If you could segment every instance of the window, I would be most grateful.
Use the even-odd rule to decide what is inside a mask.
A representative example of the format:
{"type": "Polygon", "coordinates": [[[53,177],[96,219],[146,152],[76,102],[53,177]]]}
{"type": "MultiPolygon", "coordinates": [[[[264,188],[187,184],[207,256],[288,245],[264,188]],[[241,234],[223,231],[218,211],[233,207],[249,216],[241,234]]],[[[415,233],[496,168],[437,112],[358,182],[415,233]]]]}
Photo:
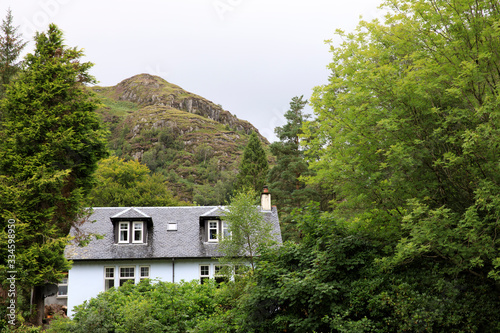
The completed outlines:
{"type": "Polygon", "coordinates": [[[218,240],[218,221],[208,221],[208,241],[211,242],[217,242],[218,240]]]}
{"type": "Polygon", "coordinates": [[[210,265],[200,265],[200,283],[202,284],[207,280],[210,278],[210,265]]]}
{"type": "Polygon", "coordinates": [[[115,268],[113,267],[105,267],[104,282],[105,280],[105,291],[113,287],[114,287],[115,277],[115,268]]]}
{"type": "Polygon", "coordinates": [[[66,272],[66,275],[61,281],[58,285],[58,290],[57,297],[67,297],[68,289],[68,277],[66,272]]]}
{"type": "Polygon", "coordinates": [[[125,267],[120,267],[120,273],[119,286],[122,286],[125,282],[130,281],[135,282],[135,273],[134,275],[135,267],[133,266],[129,266],[125,267]]]}
{"type": "Polygon", "coordinates": [[[167,226],[167,230],[172,231],[177,231],[177,223],[168,223],[167,226]]]}
{"type": "Polygon", "coordinates": [[[228,238],[230,237],[230,233],[227,222],[223,221],[221,222],[222,224],[222,231],[223,229],[222,236],[224,238],[228,238]]]}
{"type": "Polygon", "coordinates": [[[119,243],[128,243],[129,241],[129,222],[120,222],[119,225],[119,243]]]}
{"type": "Polygon", "coordinates": [[[140,271],[140,280],[147,279],[151,278],[150,277],[150,267],[148,266],[141,266],[139,267],[140,271]]]}
{"type": "Polygon", "coordinates": [[[143,243],[143,222],[133,222],[133,243],[143,243]]]}
{"type": "Polygon", "coordinates": [[[116,236],[118,240],[118,243],[124,244],[129,243],[145,243],[146,233],[146,227],[145,222],[141,221],[122,221],[117,224],[118,231],[116,236]]]}
{"type": "Polygon", "coordinates": [[[227,283],[229,281],[228,277],[228,273],[229,267],[230,266],[216,265],[214,267],[214,275],[215,281],[219,284],[223,282],[227,283]]]}

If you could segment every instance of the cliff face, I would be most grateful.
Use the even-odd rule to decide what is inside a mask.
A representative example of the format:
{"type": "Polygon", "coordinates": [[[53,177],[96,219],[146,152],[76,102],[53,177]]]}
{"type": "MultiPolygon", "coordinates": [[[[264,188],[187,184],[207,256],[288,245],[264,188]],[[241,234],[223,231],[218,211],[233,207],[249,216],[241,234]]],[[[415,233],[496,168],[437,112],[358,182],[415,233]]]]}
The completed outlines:
{"type": "MultiPolygon", "coordinates": [[[[220,182],[227,186],[234,178],[239,160],[251,132],[258,130],[247,121],[243,121],[209,100],[189,92],[156,76],[141,74],[125,80],[112,87],[92,87],[103,103],[103,107],[98,111],[110,130],[109,147],[113,154],[126,159],[133,158],[147,165],[152,171],[163,173],[169,177],[170,184],[183,199],[191,201],[200,188],[214,186],[220,182]]],[[[262,141],[265,146],[269,143],[261,136],[262,141]]]]}
{"type": "Polygon", "coordinates": [[[243,131],[247,134],[257,130],[251,124],[246,121],[241,120],[212,102],[192,93],[186,91],[176,85],[170,83],[159,77],[146,74],[141,74],[122,81],[117,85],[108,89],[107,94],[111,97],[118,100],[131,102],[136,104],[141,107],[151,106],[168,107],[175,109],[202,116],[228,126],[232,129],[238,131],[243,131]]]}

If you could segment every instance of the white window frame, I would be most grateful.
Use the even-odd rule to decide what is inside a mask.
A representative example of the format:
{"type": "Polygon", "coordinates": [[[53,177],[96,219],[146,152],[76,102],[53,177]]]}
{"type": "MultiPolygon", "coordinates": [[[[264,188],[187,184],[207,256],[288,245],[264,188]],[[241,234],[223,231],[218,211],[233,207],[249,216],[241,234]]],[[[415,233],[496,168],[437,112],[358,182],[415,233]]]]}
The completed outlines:
{"type": "Polygon", "coordinates": [[[106,291],[113,287],[115,287],[115,272],[116,270],[114,266],[105,266],[104,269],[104,290],[106,291]],[[108,286],[107,281],[112,281],[113,283],[113,285],[109,287],[108,286]],[[111,269],[112,276],[108,276],[108,269],[111,269]]]}
{"type": "Polygon", "coordinates": [[[222,227],[222,233],[221,235],[222,239],[226,238],[226,237],[230,239],[231,237],[231,232],[229,231],[229,227],[228,222],[224,221],[221,221],[222,227]]]}
{"type": "Polygon", "coordinates": [[[136,221],[132,222],[132,243],[144,243],[144,223],[140,221],[136,221]],[[140,231],[140,238],[138,239],[136,239],[136,231],[140,231]],[[140,226],[140,228],[136,230],[136,226],[140,226]]]}
{"type": "Polygon", "coordinates": [[[58,282],[58,287],[57,298],[67,298],[68,296],[68,275],[67,272],[65,276],[59,284],[58,282]],[[59,289],[60,291],[60,287],[66,287],[66,293],[64,294],[60,294],[59,289]]]}
{"type": "Polygon", "coordinates": [[[145,279],[149,279],[150,277],[150,266],[141,265],[143,266],[139,266],[139,279],[141,280],[145,279]],[[147,268],[147,275],[143,275],[143,268],[147,268]]]}
{"type": "Polygon", "coordinates": [[[220,221],[216,220],[209,220],[207,221],[208,237],[208,242],[218,242],[219,240],[219,225],[220,221]],[[211,238],[211,230],[215,230],[215,238],[211,238]],[[215,224],[215,228],[213,228],[212,229],[211,224],[215,224]]]}
{"type": "Polygon", "coordinates": [[[129,243],[130,237],[130,223],[128,222],[119,222],[118,227],[118,242],[121,243],[129,243]],[[126,231],[126,239],[124,240],[122,240],[122,231],[126,231]],[[122,229],[122,226],[126,226],[126,229],[122,229]]]}
{"type": "Polygon", "coordinates": [[[210,264],[200,264],[199,267],[199,278],[200,284],[203,284],[205,279],[210,279],[210,264]],[[208,267],[208,272],[207,274],[203,274],[205,273],[203,269],[204,267],[208,267]]]}
{"type": "MultiPolygon", "coordinates": [[[[119,273],[119,286],[122,286],[122,280],[132,280],[135,284],[135,266],[120,266],[118,271],[119,273]],[[132,272],[132,276],[122,276],[122,269],[130,269],[132,270],[128,272],[132,272]]],[[[123,283],[126,283],[128,281],[123,281],[123,283]]]]}

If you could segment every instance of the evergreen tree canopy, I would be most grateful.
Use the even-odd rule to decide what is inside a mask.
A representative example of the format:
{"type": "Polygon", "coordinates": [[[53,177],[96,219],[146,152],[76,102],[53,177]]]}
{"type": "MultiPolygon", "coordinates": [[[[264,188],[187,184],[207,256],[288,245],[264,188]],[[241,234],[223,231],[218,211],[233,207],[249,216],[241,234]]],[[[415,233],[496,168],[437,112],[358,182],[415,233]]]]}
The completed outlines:
{"type": "Polygon", "coordinates": [[[268,176],[268,182],[270,190],[273,196],[273,200],[279,208],[281,225],[287,227],[281,228],[286,238],[293,236],[288,224],[291,218],[290,215],[293,209],[302,207],[312,200],[320,201],[319,192],[316,187],[306,185],[302,178],[312,175],[304,155],[304,150],[301,146],[302,127],[304,122],[308,117],[303,112],[303,108],[307,104],[307,100],[303,100],[303,96],[299,97],[293,97],[290,103],[290,109],[284,114],[288,122],[281,127],[277,127],[275,131],[280,141],[273,142],[270,146],[271,153],[276,157],[276,163],[270,170],[268,176]]]}
{"type": "Polygon", "coordinates": [[[13,17],[10,9],[8,9],[6,17],[2,22],[0,29],[1,33],[0,38],[0,98],[4,97],[5,88],[11,81],[13,79],[20,69],[19,65],[16,61],[26,44],[21,38],[21,36],[17,33],[18,27],[13,27],[13,17]]]}
{"type": "MultiPolygon", "coordinates": [[[[43,299],[40,291],[47,282],[54,283],[62,277],[61,272],[69,268],[63,253],[71,226],[80,223],[84,217],[84,201],[94,182],[93,174],[99,160],[107,154],[105,146],[105,134],[95,111],[98,105],[84,84],[95,82],[88,72],[92,64],[88,62],[80,62],[83,51],[64,46],[62,32],[52,23],[46,33],[38,33],[35,38],[36,44],[35,53],[26,55],[26,67],[15,82],[7,88],[6,97],[0,104],[4,118],[0,135],[0,189],[1,195],[0,212],[4,225],[8,219],[15,219],[17,224],[16,243],[16,262],[20,275],[20,284],[35,287],[34,294],[38,315],[37,323],[40,324],[43,313],[43,299]]],[[[6,250],[7,235],[2,227],[1,249],[6,250]]],[[[2,258],[8,257],[2,253],[2,258]]]]}
{"type": "Polygon", "coordinates": [[[237,180],[237,188],[241,190],[247,187],[252,187],[255,191],[260,192],[265,184],[267,172],[269,168],[266,153],[258,136],[255,132],[252,132],[246,147],[245,147],[242,160],[240,164],[238,177],[237,180]]]}

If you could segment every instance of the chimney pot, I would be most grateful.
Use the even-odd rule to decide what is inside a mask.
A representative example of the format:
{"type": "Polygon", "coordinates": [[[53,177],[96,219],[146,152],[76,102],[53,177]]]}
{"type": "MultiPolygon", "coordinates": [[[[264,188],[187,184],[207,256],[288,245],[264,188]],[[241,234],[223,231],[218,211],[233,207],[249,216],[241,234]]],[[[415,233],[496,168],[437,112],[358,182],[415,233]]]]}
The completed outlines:
{"type": "Polygon", "coordinates": [[[272,210],[271,201],[271,194],[270,194],[267,186],[265,186],[264,185],[263,192],[261,195],[261,207],[262,211],[270,211],[272,210]]]}

